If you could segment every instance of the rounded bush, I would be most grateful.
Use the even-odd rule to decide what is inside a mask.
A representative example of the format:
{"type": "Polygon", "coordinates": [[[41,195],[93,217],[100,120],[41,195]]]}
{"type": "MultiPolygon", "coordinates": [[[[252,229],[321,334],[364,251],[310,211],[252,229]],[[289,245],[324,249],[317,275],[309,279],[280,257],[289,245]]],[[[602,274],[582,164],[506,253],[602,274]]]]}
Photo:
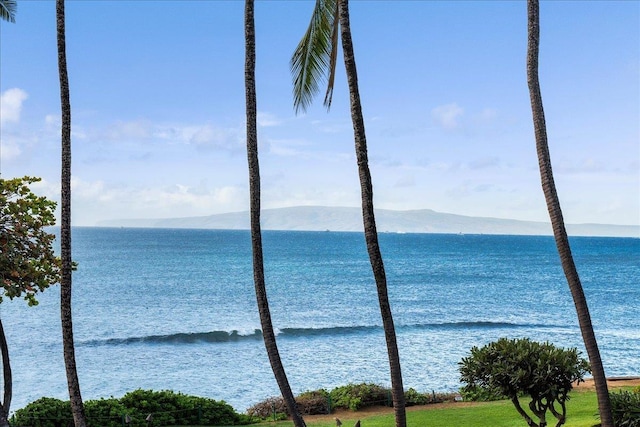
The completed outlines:
{"type": "Polygon", "coordinates": [[[326,390],[320,389],[322,390],[311,391],[305,392],[296,397],[296,402],[300,412],[305,415],[329,414],[331,410],[329,402],[329,394],[326,390]]]}
{"type": "Polygon", "coordinates": [[[614,425],[617,427],[640,427],[640,393],[636,392],[634,388],[634,392],[624,391],[610,393],[610,398],[612,406],[612,410],[614,425]]]}
{"type": "Polygon", "coordinates": [[[349,409],[355,411],[364,407],[382,405],[387,406],[391,406],[390,390],[379,385],[366,383],[351,384],[333,389],[330,393],[333,408],[340,408],[349,409]]]}
{"type": "Polygon", "coordinates": [[[13,425],[24,426],[38,425],[40,427],[74,427],[73,418],[69,401],[64,401],[53,398],[43,397],[30,403],[23,408],[15,411],[13,425]]]}

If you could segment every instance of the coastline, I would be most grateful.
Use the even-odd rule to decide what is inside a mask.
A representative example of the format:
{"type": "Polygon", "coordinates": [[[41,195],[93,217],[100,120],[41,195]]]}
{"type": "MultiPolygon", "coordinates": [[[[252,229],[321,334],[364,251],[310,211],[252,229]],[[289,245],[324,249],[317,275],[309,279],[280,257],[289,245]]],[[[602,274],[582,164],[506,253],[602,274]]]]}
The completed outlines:
{"type": "MultiPolygon", "coordinates": [[[[620,376],[622,377],[614,376],[607,378],[607,383],[609,388],[618,388],[622,387],[629,386],[633,387],[640,386],[640,376],[620,376]]],[[[585,381],[574,387],[574,390],[591,390],[595,389],[595,386],[593,378],[589,378],[584,380],[585,381]]]]}

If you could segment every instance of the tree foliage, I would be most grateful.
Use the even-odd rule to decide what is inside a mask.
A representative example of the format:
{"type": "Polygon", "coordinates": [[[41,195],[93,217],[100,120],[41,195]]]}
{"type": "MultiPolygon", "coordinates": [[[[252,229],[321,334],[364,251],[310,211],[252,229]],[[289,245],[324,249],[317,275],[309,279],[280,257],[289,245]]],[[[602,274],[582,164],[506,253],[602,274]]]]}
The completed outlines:
{"type": "Polygon", "coordinates": [[[325,107],[330,108],[337,60],[339,21],[337,15],[337,0],[317,0],[308,29],[299,43],[290,61],[290,65],[293,81],[294,106],[296,113],[305,111],[312,103],[314,97],[318,92],[320,83],[326,78],[327,88],[324,103],[325,107]]]}
{"type": "Polygon", "coordinates": [[[46,227],[55,225],[55,218],[54,214],[56,203],[42,196],[38,196],[31,191],[30,185],[39,181],[39,178],[25,176],[8,180],[0,179],[0,249],[0,277],[2,288],[0,303],[5,296],[11,299],[22,297],[32,306],[37,305],[36,294],[60,281],[60,258],[55,255],[53,248],[54,235],[47,232],[46,227]]]}
{"type": "Polygon", "coordinates": [[[481,348],[473,347],[470,356],[463,358],[459,365],[461,380],[469,388],[477,387],[501,394],[509,398],[529,426],[542,427],[547,426],[546,413],[548,409],[558,421],[556,426],[562,426],[566,420],[566,403],[569,391],[573,388],[573,384],[581,382],[590,370],[588,361],[580,357],[580,353],[575,348],[569,349],[558,348],[548,342],[540,343],[526,339],[511,339],[502,338],[481,348]],[[528,406],[532,414],[540,420],[537,424],[520,405],[519,396],[527,396],[531,399],[528,406]]]}
{"type": "Polygon", "coordinates": [[[0,0],[0,19],[5,20],[9,22],[15,23],[15,16],[17,9],[17,0],[0,0]]]}

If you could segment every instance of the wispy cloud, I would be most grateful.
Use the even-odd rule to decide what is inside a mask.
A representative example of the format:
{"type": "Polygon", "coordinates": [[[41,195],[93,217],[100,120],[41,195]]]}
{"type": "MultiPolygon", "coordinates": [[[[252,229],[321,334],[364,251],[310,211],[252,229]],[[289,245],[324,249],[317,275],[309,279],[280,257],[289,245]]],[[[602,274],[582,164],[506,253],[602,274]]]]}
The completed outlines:
{"type": "Polygon", "coordinates": [[[10,122],[19,122],[22,109],[23,102],[28,98],[28,94],[24,90],[17,88],[11,88],[0,94],[0,126],[10,122]]]}
{"type": "Polygon", "coordinates": [[[500,159],[497,157],[486,157],[469,162],[468,167],[472,170],[476,170],[487,169],[496,167],[500,165],[500,159]]]}
{"type": "Polygon", "coordinates": [[[304,147],[308,147],[310,144],[307,142],[295,139],[269,139],[268,141],[269,153],[277,156],[290,157],[299,156],[303,156],[307,157],[308,155],[305,150],[301,149],[304,147]]]}
{"type": "Polygon", "coordinates": [[[257,122],[258,126],[265,127],[273,127],[278,126],[282,124],[282,120],[278,119],[275,115],[269,113],[263,112],[257,112],[257,122]]]}
{"type": "Polygon", "coordinates": [[[459,121],[460,117],[464,114],[464,110],[456,103],[449,103],[451,104],[442,105],[434,108],[431,112],[432,119],[438,124],[444,128],[448,130],[452,130],[458,128],[460,125],[459,121]]]}
{"type": "Polygon", "coordinates": [[[401,177],[394,183],[394,187],[396,188],[411,187],[415,187],[416,185],[416,179],[414,175],[413,174],[409,174],[401,177]]]}
{"type": "Polygon", "coordinates": [[[3,139],[0,143],[0,157],[4,160],[9,161],[7,160],[12,160],[18,157],[22,152],[19,146],[14,142],[16,141],[8,140],[8,141],[3,139]]]}
{"type": "Polygon", "coordinates": [[[210,123],[198,124],[176,124],[154,123],[148,120],[142,119],[130,121],[118,121],[102,132],[102,137],[110,141],[119,142],[147,143],[162,142],[191,145],[200,149],[212,148],[233,151],[241,149],[244,141],[244,129],[240,127],[222,127],[210,123]]]}
{"type": "Polygon", "coordinates": [[[496,120],[498,114],[496,110],[491,108],[485,108],[473,116],[474,120],[479,124],[489,124],[496,120]]]}
{"type": "Polygon", "coordinates": [[[342,120],[338,121],[322,120],[312,120],[311,123],[313,127],[321,132],[333,134],[343,132],[350,129],[352,125],[351,122],[346,121],[342,120]]]}
{"type": "MultiPolygon", "coordinates": [[[[74,223],[80,225],[94,225],[102,220],[123,218],[156,218],[207,215],[211,214],[245,210],[248,198],[245,188],[231,185],[211,186],[204,182],[194,185],[177,183],[169,185],[124,186],[103,180],[85,180],[77,176],[72,179],[72,188],[75,208],[74,223]]],[[[44,180],[33,187],[37,192],[55,200],[59,199],[60,191],[59,182],[48,182],[44,180]]]]}
{"type": "Polygon", "coordinates": [[[559,163],[556,169],[558,172],[567,174],[598,173],[607,172],[607,168],[604,162],[600,160],[593,158],[588,158],[575,161],[571,161],[567,160],[559,162],[559,163]]]}

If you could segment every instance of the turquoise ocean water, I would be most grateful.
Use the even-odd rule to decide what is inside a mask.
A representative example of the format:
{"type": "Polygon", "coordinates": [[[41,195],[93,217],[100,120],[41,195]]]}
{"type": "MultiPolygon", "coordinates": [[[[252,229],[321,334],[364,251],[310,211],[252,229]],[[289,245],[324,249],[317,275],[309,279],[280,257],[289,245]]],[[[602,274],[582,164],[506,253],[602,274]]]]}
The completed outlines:
{"type": "MultiPolygon", "coordinates": [[[[75,228],[72,248],[80,269],[74,273],[74,323],[78,369],[84,400],[121,395],[137,388],[178,391],[227,401],[240,411],[265,398],[278,394],[260,334],[251,270],[250,236],[248,231],[152,229],[75,228]]],[[[457,363],[472,347],[506,336],[548,340],[560,346],[583,348],[573,305],[551,236],[436,235],[432,234],[380,234],[397,334],[405,387],[425,391],[453,391],[459,387],[457,363]]],[[[389,385],[386,351],[373,280],[362,233],[266,231],[264,236],[267,289],[280,352],[294,393],[321,388],[331,388],[351,382],[370,382],[389,385]]],[[[571,238],[574,255],[588,300],[607,375],[640,375],[640,238],[571,238]]],[[[40,295],[41,305],[29,309],[23,301],[4,301],[0,311],[9,342],[14,380],[13,411],[42,396],[68,399],[62,354],[59,312],[59,290],[57,286],[40,295]]]]}

